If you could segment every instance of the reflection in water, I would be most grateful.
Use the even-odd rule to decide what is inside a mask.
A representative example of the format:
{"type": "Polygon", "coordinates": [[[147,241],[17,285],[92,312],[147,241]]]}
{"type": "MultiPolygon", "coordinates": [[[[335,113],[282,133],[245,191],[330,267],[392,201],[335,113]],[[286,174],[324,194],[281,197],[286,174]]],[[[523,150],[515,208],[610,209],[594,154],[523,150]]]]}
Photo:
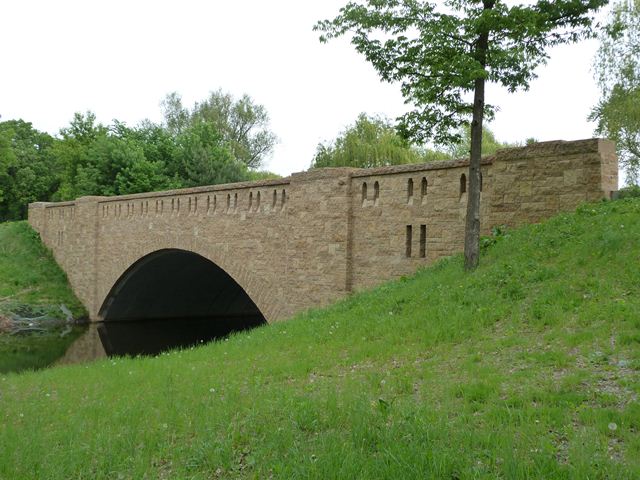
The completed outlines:
{"type": "Polygon", "coordinates": [[[55,365],[82,363],[110,356],[155,355],[170,349],[188,347],[224,338],[234,332],[252,328],[265,323],[263,316],[242,316],[244,317],[217,318],[213,319],[205,318],[165,320],[130,321],[94,323],[90,325],[88,331],[73,343],[62,358],[57,361],[55,365]]]}
{"type": "Polygon", "coordinates": [[[96,324],[90,324],[86,332],[79,337],[75,342],[71,344],[63,356],[54,363],[54,365],[65,365],[83,363],[106,357],[105,351],[99,336],[96,324]]]}

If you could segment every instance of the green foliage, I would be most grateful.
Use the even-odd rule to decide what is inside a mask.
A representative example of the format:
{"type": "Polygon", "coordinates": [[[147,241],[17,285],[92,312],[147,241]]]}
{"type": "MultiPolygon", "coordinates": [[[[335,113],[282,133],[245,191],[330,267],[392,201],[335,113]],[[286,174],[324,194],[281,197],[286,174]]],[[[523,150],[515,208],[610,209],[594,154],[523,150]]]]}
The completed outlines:
{"type": "Polygon", "coordinates": [[[614,4],[607,24],[601,37],[600,46],[594,64],[596,77],[601,91],[601,99],[591,112],[590,120],[597,120],[597,134],[604,135],[615,141],[621,164],[626,170],[629,183],[637,183],[640,175],[640,0],[622,0],[614,4]]]}
{"type": "Polygon", "coordinates": [[[351,167],[364,168],[420,162],[423,158],[418,150],[412,147],[409,142],[398,135],[395,129],[388,120],[380,117],[370,117],[363,113],[359,115],[354,125],[349,126],[332,142],[318,144],[315,156],[311,168],[334,167],[351,167]]]}
{"type": "Polygon", "coordinates": [[[76,114],[69,127],[61,131],[62,138],[54,144],[53,152],[65,167],[61,186],[54,196],[54,199],[67,200],[86,195],[115,195],[167,189],[182,186],[181,180],[170,173],[167,163],[173,165],[176,149],[173,141],[167,134],[163,135],[160,127],[145,122],[138,128],[129,128],[117,121],[109,128],[95,122],[95,117],[90,111],[85,114],[76,114]]]}
{"type": "Polygon", "coordinates": [[[635,198],[640,197],[640,186],[638,185],[631,185],[620,189],[618,193],[618,197],[619,199],[630,198],[635,198]]]}
{"type": "Polygon", "coordinates": [[[277,141],[277,137],[269,129],[269,116],[264,106],[257,104],[246,94],[236,101],[231,95],[219,90],[211,93],[208,99],[195,105],[193,113],[194,118],[211,122],[221,134],[236,159],[253,169],[260,167],[265,157],[272,152],[273,148],[277,141]]]}
{"type": "Polygon", "coordinates": [[[268,171],[258,171],[250,170],[246,173],[248,173],[248,180],[251,181],[265,180],[282,178],[281,176],[275,173],[268,171]]]}
{"type": "Polygon", "coordinates": [[[509,237],[506,226],[502,225],[492,227],[491,231],[491,235],[487,236],[481,238],[480,245],[483,250],[490,248],[501,240],[509,237]]]}
{"type": "MultiPolygon", "coordinates": [[[[459,143],[453,143],[442,149],[432,149],[414,146],[406,139],[399,135],[389,120],[381,117],[374,117],[361,113],[353,126],[349,126],[332,142],[319,143],[316,152],[311,168],[334,167],[347,167],[366,168],[381,166],[449,160],[453,159],[468,158],[470,150],[470,126],[467,124],[459,128],[459,143]]],[[[514,147],[518,145],[499,142],[489,128],[484,127],[482,144],[484,154],[489,155],[494,154],[498,149],[514,147]]]]}
{"type": "Polygon", "coordinates": [[[28,203],[47,198],[55,191],[59,182],[58,178],[59,164],[56,158],[51,155],[51,146],[54,141],[52,137],[33,128],[30,123],[19,120],[0,122],[0,221],[25,217],[28,203]]]}
{"type": "MultiPolygon", "coordinates": [[[[593,35],[592,25],[595,10],[606,4],[607,0],[586,0],[538,1],[530,5],[514,4],[498,0],[473,1],[451,0],[440,6],[436,3],[417,0],[368,0],[362,3],[349,2],[335,19],[318,22],[314,28],[322,33],[321,40],[325,41],[348,33],[354,46],[374,67],[384,81],[400,84],[403,96],[415,108],[400,118],[400,128],[404,135],[420,142],[433,138],[439,143],[457,142],[460,137],[459,128],[469,123],[473,106],[467,94],[475,90],[476,80],[483,79],[500,85],[511,91],[528,88],[529,83],[535,76],[535,68],[547,60],[549,47],[578,40],[593,35]],[[489,35],[486,50],[480,51],[478,40],[483,35],[489,35]]],[[[487,103],[483,110],[490,119],[496,109],[487,103]]]]}
{"type": "Polygon", "coordinates": [[[177,141],[179,148],[178,152],[182,173],[186,186],[196,186],[235,182],[246,178],[246,167],[243,163],[236,161],[231,151],[214,125],[205,121],[198,121],[185,128],[179,136],[177,141]]]}
{"type": "MultiPolygon", "coordinates": [[[[454,143],[449,146],[446,151],[449,156],[454,159],[467,158],[470,156],[471,144],[470,125],[466,124],[460,128],[459,135],[460,139],[459,143],[454,143]]],[[[520,145],[501,142],[497,140],[494,133],[487,127],[483,127],[482,142],[482,155],[493,155],[500,149],[516,147],[520,145]]]]}
{"type": "Polygon", "coordinates": [[[175,92],[168,95],[162,103],[166,124],[169,130],[176,135],[180,135],[189,127],[203,122],[209,124],[220,134],[222,142],[227,146],[234,158],[249,168],[256,169],[260,167],[266,156],[270,154],[278,139],[269,128],[269,117],[265,107],[256,103],[246,94],[237,100],[231,95],[218,90],[210,93],[209,97],[201,102],[197,102],[191,110],[184,107],[180,95],[175,92]]]}
{"type": "Polygon", "coordinates": [[[87,365],[50,369],[42,372],[0,376],[0,478],[279,478],[588,479],[631,479],[640,477],[640,320],[640,271],[631,259],[640,257],[640,201],[632,199],[585,205],[574,214],[562,214],[548,222],[514,230],[487,249],[481,266],[471,274],[461,274],[461,257],[449,258],[408,278],[356,294],[328,308],[304,313],[290,320],[242,333],[204,347],[167,353],[157,358],[110,358],[87,365]]]}
{"type": "Polygon", "coordinates": [[[129,194],[171,189],[180,188],[183,184],[178,180],[169,178],[166,173],[165,164],[160,161],[149,161],[143,156],[136,161],[135,157],[131,157],[125,166],[117,173],[114,186],[116,191],[120,194],[129,194]]]}
{"type": "Polygon", "coordinates": [[[57,138],[33,129],[30,123],[19,120],[0,122],[0,221],[25,219],[29,202],[69,200],[88,195],[117,195],[241,181],[253,178],[271,178],[272,174],[253,171],[273,149],[277,137],[268,129],[269,119],[265,107],[254,103],[247,95],[238,100],[218,90],[203,102],[197,103],[191,111],[183,107],[179,95],[174,93],[167,96],[162,104],[165,118],[163,126],[146,120],[132,128],[117,120],[108,126],[100,124],[92,112],[76,113],[67,127],[63,128],[57,138]]]}

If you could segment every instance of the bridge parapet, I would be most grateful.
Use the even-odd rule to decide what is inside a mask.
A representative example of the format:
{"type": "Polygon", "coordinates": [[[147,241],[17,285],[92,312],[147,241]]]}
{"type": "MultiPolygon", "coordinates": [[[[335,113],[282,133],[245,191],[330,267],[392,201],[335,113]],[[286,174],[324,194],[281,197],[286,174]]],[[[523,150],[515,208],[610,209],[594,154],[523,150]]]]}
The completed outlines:
{"type": "MultiPolygon", "coordinates": [[[[112,197],[84,197],[72,202],[30,204],[29,220],[67,274],[73,288],[95,321],[112,287],[131,265],[149,253],[163,249],[182,249],[197,253],[218,265],[240,284],[269,321],[284,319],[303,309],[325,305],[349,293],[415,271],[418,267],[462,250],[467,196],[467,160],[395,166],[363,170],[346,168],[312,170],[281,179],[112,197]]],[[[608,198],[617,187],[617,160],[612,142],[594,139],[571,142],[548,142],[502,151],[483,160],[481,218],[483,234],[495,225],[517,225],[536,222],[564,210],[571,210],[582,202],[608,198]]]]}

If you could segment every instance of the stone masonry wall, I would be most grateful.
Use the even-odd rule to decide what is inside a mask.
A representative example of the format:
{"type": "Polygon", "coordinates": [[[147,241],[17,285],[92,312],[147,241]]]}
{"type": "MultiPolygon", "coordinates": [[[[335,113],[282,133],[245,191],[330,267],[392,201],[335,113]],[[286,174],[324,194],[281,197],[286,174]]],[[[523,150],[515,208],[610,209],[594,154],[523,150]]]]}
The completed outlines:
{"type": "MultiPolygon", "coordinates": [[[[175,248],[196,252],[220,266],[243,287],[269,321],[283,320],[306,308],[323,306],[352,292],[416,271],[418,267],[462,250],[467,196],[467,160],[361,170],[345,168],[324,169],[295,174],[290,178],[115,197],[84,197],[73,202],[30,204],[29,219],[68,276],[73,289],[88,309],[93,320],[99,320],[102,305],[119,278],[140,259],[157,250],[175,248]]],[[[547,142],[499,152],[482,160],[483,181],[481,219],[483,234],[496,224],[514,226],[539,221],[561,211],[571,210],[581,203],[609,197],[617,188],[617,160],[612,142],[595,139],[572,142],[547,142]]]]}

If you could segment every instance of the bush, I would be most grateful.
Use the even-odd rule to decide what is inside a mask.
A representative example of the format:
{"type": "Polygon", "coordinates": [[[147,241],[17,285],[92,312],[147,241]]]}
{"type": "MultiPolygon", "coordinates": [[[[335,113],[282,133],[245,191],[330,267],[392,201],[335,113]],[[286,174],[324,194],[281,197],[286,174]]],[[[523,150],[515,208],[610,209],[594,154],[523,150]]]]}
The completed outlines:
{"type": "Polygon", "coordinates": [[[618,194],[618,198],[620,199],[629,198],[636,198],[640,197],[640,186],[638,185],[630,185],[619,190],[618,194]]]}

